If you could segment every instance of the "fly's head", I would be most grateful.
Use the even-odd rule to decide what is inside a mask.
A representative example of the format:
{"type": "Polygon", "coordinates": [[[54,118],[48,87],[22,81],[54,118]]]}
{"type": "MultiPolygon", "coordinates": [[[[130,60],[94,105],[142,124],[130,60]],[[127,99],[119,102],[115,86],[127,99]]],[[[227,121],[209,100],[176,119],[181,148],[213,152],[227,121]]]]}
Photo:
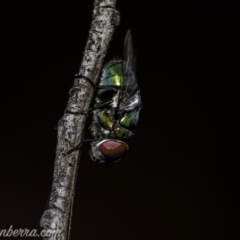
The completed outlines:
{"type": "Polygon", "coordinates": [[[93,161],[98,161],[101,163],[105,163],[116,162],[120,160],[121,160],[121,158],[125,156],[128,150],[128,146],[125,142],[115,139],[105,139],[103,140],[102,140],[91,143],[91,149],[90,154],[92,158],[93,161]]]}

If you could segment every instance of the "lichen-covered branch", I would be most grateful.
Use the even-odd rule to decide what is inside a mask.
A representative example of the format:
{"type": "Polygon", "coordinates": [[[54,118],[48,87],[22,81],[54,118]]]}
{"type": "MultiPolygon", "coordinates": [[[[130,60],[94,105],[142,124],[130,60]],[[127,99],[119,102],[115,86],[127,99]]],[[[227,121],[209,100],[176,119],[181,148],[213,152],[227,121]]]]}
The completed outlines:
{"type": "MultiPolygon", "coordinates": [[[[46,237],[43,239],[56,240],[64,240],[69,239],[72,207],[73,203],[76,179],[79,162],[79,157],[80,151],[75,151],[64,157],[63,153],[75,147],[82,139],[86,119],[86,115],[82,114],[76,115],[67,112],[67,111],[76,112],[87,110],[89,107],[94,91],[89,82],[82,78],[78,78],[74,80],[74,85],[70,91],[70,94],[66,110],[58,125],[58,138],[54,170],[52,190],[47,209],[42,216],[40,224],[46,230],[54,232],[55,231],[62,231],[62,236],[56,236],[46,237]]],[[[95,0],[94,4],[93,17],[92,23],[84,53],[83,58],[78,75],[88,76],[95,84],[101,71],[106,52],[115,28],[119,23],[119,13],[115,8],[116,0],[95,0]]]]}

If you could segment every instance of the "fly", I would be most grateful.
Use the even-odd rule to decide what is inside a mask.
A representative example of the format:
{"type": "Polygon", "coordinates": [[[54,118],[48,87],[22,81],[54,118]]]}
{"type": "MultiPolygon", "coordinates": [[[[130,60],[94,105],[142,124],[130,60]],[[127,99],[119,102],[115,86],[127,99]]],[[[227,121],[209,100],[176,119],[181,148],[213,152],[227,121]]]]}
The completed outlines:
{"type": "Polygon", "coordinates": [[[82,140],[76,147],[63,154],[66,155],[74,151],[79,149],[83,144],[87,144],[91,146],[90,155],[94,161],[99,161],[102,163],[116,162],[125,156],[129,148],[128,143],[133,136],[139,119],[139,114],[142,105],[140,93],[136,79],[135,68],[135,59],[132,40],[131,31],[129,30],[126,35],[124,43],[123,56],[123,60],[113,60],[107,63],[102,72],[101,78],[97,86],[88,78],[81,75],[77,75],[76,78],[82,77],[90,83],[96,90],[96,103],[94,107],[82,112],[73,112],[67,111],[67,113],[78,114],[85,114],[89,112],[93,112],[93,120],[90,129],[94,138],[89,140],[82,140]]]}

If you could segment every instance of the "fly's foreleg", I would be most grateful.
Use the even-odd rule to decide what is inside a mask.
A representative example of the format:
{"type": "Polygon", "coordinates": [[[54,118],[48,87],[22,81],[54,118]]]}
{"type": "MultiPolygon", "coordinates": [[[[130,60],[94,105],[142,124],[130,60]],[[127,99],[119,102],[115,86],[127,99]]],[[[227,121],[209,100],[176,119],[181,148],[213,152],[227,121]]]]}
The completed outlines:
{"type": "Polygon", "coordinates": [[[95,90],[105,89],[109,89],[116,90],[115,88],[108,86],[99,86],[94,83],[91,79],[83,75],[75,75],[75,79],[80,78],[82,78],[86,80],[94,89],[95,90]]]}
{"type": "Polygon", "coordinates": [[[93,112],[94,110],[103,108],[108,105],[112,103],[113,101],[114,100],[111,100],[104,102],[95,106],[92,108],[90,108],[87,110],[75,112],[69,111],[67,109],[66,113],[75,114],[73,115],[86,114],[86,116],[89,112],[93,112]]]}
{"type": "MultiPolygon", "coordinates": [[[[87,110],[75,112],[69,111],[67,109],[66,113],[68,113],[76,115],[82,114],[87,115],[89,113],[94,111],[94,110],[103,108],[108,105],[112,103],[113,101],[114,100],[111,100],[104,102],[95,106],[92,108],[90,108],[87,110]]],[[[83,75],[75,75],[75,78],[82,78],[86,80],[86,81],[90,83],[90,85],[95,89],[93,90],[106,89],[112,89],[111,87],[105,86],[98,86],[89,78],[83,75]]]]}
{"type": "Polygon", "coordinates": [[[85,144],[88,145],[92,142],[98,141],[102,139],[86,139],[88,140],[83,140],[76,146],[70,150],[68,151],[63,153],[63,155],[64,157],[69,154],[75,151],[80,150],[80,149],[84,143],[85,144]]]}

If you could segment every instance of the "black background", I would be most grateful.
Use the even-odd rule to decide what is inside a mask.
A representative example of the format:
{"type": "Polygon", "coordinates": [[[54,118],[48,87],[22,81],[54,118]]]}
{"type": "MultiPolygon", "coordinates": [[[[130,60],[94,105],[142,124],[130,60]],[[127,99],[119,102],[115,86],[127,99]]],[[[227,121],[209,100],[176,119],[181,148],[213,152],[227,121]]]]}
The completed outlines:
{"type": "MultiPolygon", "coordinates": [[[[91,239],[118,240],[126,239],[201,240],[240,239],[239,226],[239,133],[238,129],[240,61],[240,18],[238,5],[227,1],[167,1],[132,1],[122,0],[117,3],[121,16],[121,22],[114,35],[106,61],[115,56],[121,57],[124,34],[131,27],[137,54],[137,74],[143,102],[143,107],[136,135],[131,144],[129,153],[120,163],[107,167],[91,162],[87,146],[83,151],[78,174],[72,221],[71,239],[91,239]]],[[[66,106],[69,90],[73,83],[73,77],[79,68],[91,21],[92,1],[76,1],[71,3],[54,1],[1,1],[0,7],[1,125],[0,229],[8,229],[12,224],[14,229],[22,228],[39,229],[39,220],[45,208],[51,187],[56,144],[56,126],[66,106]]]]}

